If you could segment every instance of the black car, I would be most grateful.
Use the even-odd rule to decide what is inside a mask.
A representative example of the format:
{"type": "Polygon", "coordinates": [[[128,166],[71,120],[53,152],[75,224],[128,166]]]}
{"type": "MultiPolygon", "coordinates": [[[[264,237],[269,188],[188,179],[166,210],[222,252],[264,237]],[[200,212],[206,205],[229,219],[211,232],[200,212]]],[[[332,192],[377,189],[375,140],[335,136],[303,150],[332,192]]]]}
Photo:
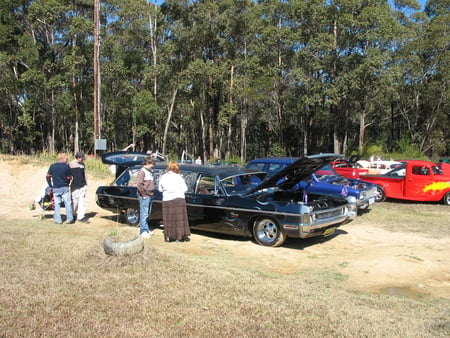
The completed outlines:
{"type": "MultiPolygon", "coordinates": [[[[291,189],[300,180],[305,179],[313,172],[336,158],[335,154],[322,154],[301,158],[273,176],[266,178],[266,173],[231,166],[203,165],[180,165],[181,172],[188,186],[186,197],[190,228],[205,231],[254,238],[259,244],[267,246],[280,246],[287,237],[302,238],[333,234],[336,227],[356,217],[356,201],[349,201],[343,198],[302,193],[304,192],[291,189]]],[[[141,166],[130,166],[110,185],[97,187],[96,200],[98,206],[111,212],[124,214],[127,223],[134,226],[139,224],[139,204],[137,196],[136,178],[141,166]]],[[[157,222],[161,220],[162,194],[155,189],[154,199],[150,221],[157,222]]],[[[155,184],[157,188],[159,178],[165,171],[165,164],[158,164],[153,168],[155,184]]],[[[113,156],[109,154],[107,163],[111,164],[113,156]]]]}

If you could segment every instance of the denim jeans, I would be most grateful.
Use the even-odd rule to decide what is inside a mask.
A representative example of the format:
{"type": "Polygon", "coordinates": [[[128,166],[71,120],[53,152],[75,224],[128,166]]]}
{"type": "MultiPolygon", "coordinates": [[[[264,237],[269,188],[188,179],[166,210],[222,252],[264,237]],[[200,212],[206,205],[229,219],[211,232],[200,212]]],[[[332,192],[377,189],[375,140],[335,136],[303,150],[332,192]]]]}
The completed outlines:
{"type": "Polygon", "coordinates": [[[74,221],[72,207],[71,193],[69,187],[64,187],[62,188],[53,188],[54,204],[54,221],[57,223],[62,223],[61,212],[61,207],[60,205],[63,200],[66,211],[66,221],[69,222],[74,221]]]}
{"type": "Polygon", "coordinates": [[[146,196],[144,197],[138,196],[138,198],[140,206],[140,235],[144,232],[149,231],[149,227],[147,219],[151,213],[152,203],[153,198],[151,197],[146,196]]]}

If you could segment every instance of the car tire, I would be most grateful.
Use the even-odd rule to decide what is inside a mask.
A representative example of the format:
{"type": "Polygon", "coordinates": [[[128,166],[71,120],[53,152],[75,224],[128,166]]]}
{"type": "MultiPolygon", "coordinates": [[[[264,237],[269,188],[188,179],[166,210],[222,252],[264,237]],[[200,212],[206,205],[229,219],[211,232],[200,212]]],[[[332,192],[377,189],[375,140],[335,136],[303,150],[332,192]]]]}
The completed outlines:
{"type": "Polygon", "coordinates": [[[135,227],[139,226],[139,213],[140,213],[138,209],[129,208],[127,209],[126,209],[123,215],[126,223],[131,226],[135,226],[135,227]]]}
{"type": "Polygon", "coordinates": [[[385,191],[384,190],[381,186],[377,185],[376,188],[377,190],[375,196],[375,201],[377,202],[381,202],[385,201],[386,197],[385,191]]]}
{"type": "Polygon", "coordinates": [[[261,245],[266,246],[276,247],[282,245],[286,239],[286,235],[277,221],[269,217],[260,217],[254,222],[253,227],[253,235],[256,242],[261,245]]]}
{"type": "Polygon", "coordinates": [[[450,192],[448,192],[444,195],[443,200],[444,205],[450,205],[450,192]]]}

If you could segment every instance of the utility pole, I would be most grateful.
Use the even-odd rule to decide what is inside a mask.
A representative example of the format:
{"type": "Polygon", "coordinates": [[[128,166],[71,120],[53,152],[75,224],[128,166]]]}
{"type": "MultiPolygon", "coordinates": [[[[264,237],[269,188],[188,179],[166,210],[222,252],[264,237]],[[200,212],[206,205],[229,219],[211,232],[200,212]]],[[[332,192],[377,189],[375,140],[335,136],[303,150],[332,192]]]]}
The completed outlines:
{"type": "Polygon", "coordinates": [[[101,93],[100,62],[99,64],[100,46],[100,6],[100,0],[94,0],[94,65],[94,108],[93,112],[94,118],[94,127],[93,131],[94,137],[94,152],[96,156],[97,142],[100,138],[100,123],[101,93]]]}

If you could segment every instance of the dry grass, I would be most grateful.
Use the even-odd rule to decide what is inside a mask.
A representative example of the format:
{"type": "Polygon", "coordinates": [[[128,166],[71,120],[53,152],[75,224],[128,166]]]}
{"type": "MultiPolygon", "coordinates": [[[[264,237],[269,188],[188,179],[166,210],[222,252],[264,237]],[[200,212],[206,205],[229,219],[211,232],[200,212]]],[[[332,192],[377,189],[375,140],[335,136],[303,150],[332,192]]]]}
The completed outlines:
{"type": "MultiPolygon", "coordinates": [[[[90,337],[95,336],[122,337],[214,337],[446,337],[450,336],[450,304],[448,299],[414,299],[358,292],[344,287],[346,276],[332,269],[315,269],[287,275],[265,272],[242,263],[239,259],[232,260],[226,252],[212,256],[188,255],[179,252],[169,256],[151,245],[151,240],[146,242],[144,253],[129,257],[108,257],[102,251],[101,240],[112,231],[94,227],[56,226],[50,222],[33,221],[10,221],[0,226],[0,336],[90,337]]],[[[411,225],[406,214],[393,227],[399,226],[404,230],[423,231],[421,219],[439,219],[439,212],[428,210],[427,206],[417,208],[413,206],[405,210],[420,221],[411,225]]],[[[361,217],[361,222],[389,223],[384,220],[398,214],[397,207],[379,205],[373,211],[361,217]]],[[[122,238],[136,230],[124,227],[115,229],[122,238]]],[[[438,227],[433,236],[445,231],[438,227]]]]}
{"type": "Polygon", "coordinates": [[[450,207],[442,204],[433,203],[405,202],[397,200],[380,203],[376,203],[360,218],[358,218],[356,224],[366,223],[376,227],[395,232],[409,232],[422,233],[426,236],[437,238],[441,238],[449,235],[450,231],[449,227],[450,207]]]}

